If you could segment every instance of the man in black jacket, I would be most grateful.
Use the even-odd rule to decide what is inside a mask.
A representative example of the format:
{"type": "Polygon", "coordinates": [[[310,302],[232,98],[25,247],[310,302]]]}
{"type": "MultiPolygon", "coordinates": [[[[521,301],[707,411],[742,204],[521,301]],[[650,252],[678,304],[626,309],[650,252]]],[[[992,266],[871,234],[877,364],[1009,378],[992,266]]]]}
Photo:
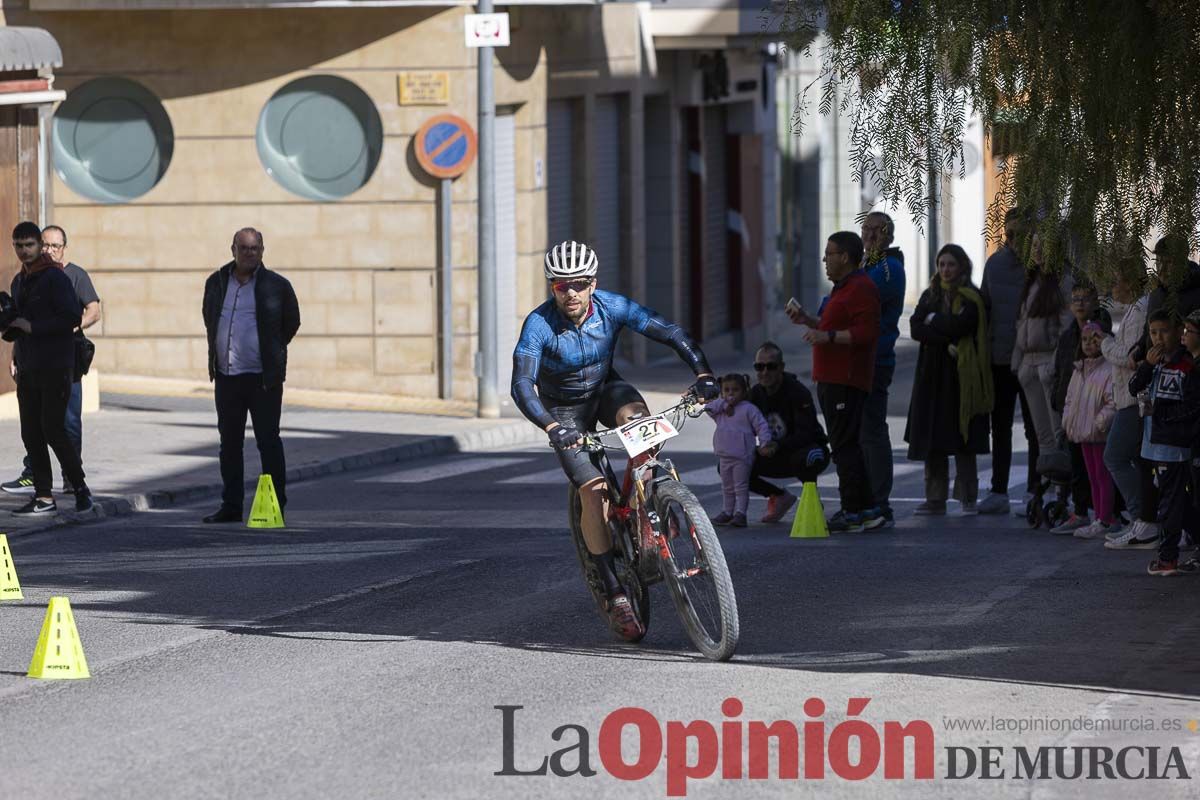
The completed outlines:
{"type": "Polygon", "coordinates": [[[66,479],[74,489],[77,512],[91,510],[93,503],[84,476],[79,455],[68,438],[64,423],[72,386],[75,363],[74,331],[81,323],[81,308],[72,284],[59,263],[44,254],[41,230],[33,222],[22,222],[13,230],[13,246],[22,267],[10,286],[17,316],[2,333],[5,339],[13,342],[22,439],[30,459],[34,484],[34,497],[14,514],[50,514],[58,512],[53,495],[53,476],[48,447],[54,451],[66,479]]]}
{"type": "Polygon", "coordinates": [[[237,231],[231,248],[234,260],[214,272],[205,283],[202,312],[207,333],[210,380],[214,381],[220,443],[220,468],[224,487],[221,508],[203,519],[207,524],[242,521],[244,498],[243,449],[247,412],[252,423],[264,473],[270,474],[282,509],[286,504],[286,466],[280,430],[283,384],[286,378],[287,348],[300,326],[299,302],[289,281],[262,265],[264,246],[262,234],[252,227],[237,231]]]}
{"type": "Polygon", "coordinates": [[[750,490],[769,499],[767,511],[760,521],[770,523],[780,521],[797,499],[791,493],[766,481],[763,477],[794,478],[811,483],[829,464],[828,439],[818,419],[811,393],[794,374],[784,372],[783,353],[777,344],[767,341],[756,352],[754,367],[758,383],[751,389],[750,400],[762,412],[770,427],[774,438],[766,447],[767,455],[756,454],[750,477],[750,490]]]}

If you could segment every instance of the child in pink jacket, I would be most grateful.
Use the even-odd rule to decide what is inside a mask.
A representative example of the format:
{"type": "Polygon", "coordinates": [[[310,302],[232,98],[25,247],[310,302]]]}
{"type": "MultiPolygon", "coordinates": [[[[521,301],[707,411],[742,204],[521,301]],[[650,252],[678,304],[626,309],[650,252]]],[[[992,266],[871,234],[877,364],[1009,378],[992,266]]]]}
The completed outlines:
{"type": "Polygon", "coordinates": [[[773,438],[768,424],[758,408],[747,400],[749,381],[747,376],[739,374],[728,374],[721,379],[722,397],[705,405],[705,410],[713,419],[716,425],[713,440],[714,451],[718,458],[723,491],[723,512],[712,518],[713,523],[719,525],[729,524],[735,527],[746,527],[750,474],[756,450],[760,450],[773,438]]]}
{"type": "Polygon", "coordinates": [[[1113,513],[1114,490],[1112,478],[1105,467],[1103,456],[1107,434],[1116,412],[1113,390],[1113,372],[1111,364],[1103,358],[1100,343],[1105,333],[1099,324],[1090,322],[1083,327],[1080,340],[1081,358],[1075,362],[1063,411],[1063,429],[1069,441],[1080,445],[1087,470],[1096,518],[1091,524],[1075,531],[1074,536],[1085,539],[1098,537],[1112,529],[1115,519],[1113,513]]]}

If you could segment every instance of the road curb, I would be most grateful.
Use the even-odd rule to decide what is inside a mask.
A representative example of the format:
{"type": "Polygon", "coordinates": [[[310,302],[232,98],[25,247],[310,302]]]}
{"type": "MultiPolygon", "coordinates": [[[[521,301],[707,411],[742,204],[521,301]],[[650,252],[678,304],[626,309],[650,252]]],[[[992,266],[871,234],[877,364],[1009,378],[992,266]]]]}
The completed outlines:
{"type": "MultiPolygon", "coordinates": [[[[287,470],[287,481],[291,484],[341,473],[364,470],[384,465],[415,460],[419,458],[500,447],[534,443],[544,440],[545,434],[525,420],[513,420],[505,423],[451,435],[430,436],[400,445],[300,465],[287,470]]],[[[163,489],[111,497],[96,497],[93,511],[82,514],[66,511],[40,525],[5,531],[10,539],[64,526],[84,524],[154,509],[162,509],[220,496],[223,487],[219,482],[171,489],[163,489]]],[[[246,489],[254,489],[258,483],[257,478],[246,481],[246,489]]]]}

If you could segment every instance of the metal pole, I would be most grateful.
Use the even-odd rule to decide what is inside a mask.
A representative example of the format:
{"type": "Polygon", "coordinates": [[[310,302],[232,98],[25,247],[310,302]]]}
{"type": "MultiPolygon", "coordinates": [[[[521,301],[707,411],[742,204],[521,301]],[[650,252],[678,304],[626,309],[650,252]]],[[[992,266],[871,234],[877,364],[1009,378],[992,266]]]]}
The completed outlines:
{"type": "MultiPolygon", "coordinates": [[[[498,291],[495,258],[495,183],[494,138],[495,103],[493,84],[492,47],[479,47],[478,52],[478,328],[479,355],[478,360],[478,416],[482,418],[499,418],[498,377],[497,305],[498,291]]],[[[479,0],[477,9],[480,14],[493,13],[493,0],[479,0]]]]}
{"type": "Polygon", "coordinates": [[[453,182],[449,179],[441,179],[440,184],[440,228],[439,269],[441,278],[440,295],[441,338],[440,347],[441,368],[440,379],[440,398],[445,399],[453,399],[453,315],[451,238],[452,222],[451,191],[453,182]]]}

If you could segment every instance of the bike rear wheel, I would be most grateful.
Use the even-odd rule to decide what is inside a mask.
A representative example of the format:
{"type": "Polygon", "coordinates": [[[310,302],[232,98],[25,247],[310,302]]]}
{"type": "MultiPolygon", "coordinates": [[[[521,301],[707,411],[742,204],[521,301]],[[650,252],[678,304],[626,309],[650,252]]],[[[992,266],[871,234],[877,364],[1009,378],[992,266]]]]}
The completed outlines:
{"type": "MultiPolygon", "coordinates": [[[[610,531],[614,540],[614,564],[618,579],[622,584],[636,616],[641,623],[642,634],[636,637],[628,637],[614,630],[614,634],[625,641],[636,642],[641,640],[648,629],[650,620],[650,603],[648,589],[636,575],[636,571],[629,562],[630,543],[627,536],[610,524],[610,531]]],[[[608,627],[609,619],[607,611],[608,597],[603,580],[584,539],[580,522],[581,504],[577,488],[573,484],[568,487],[568,514],[571,533],[582,573],[600,615],[608,627]]]]}
{"type": "Polygon", "coordinates": [[[662,558],[660,565],[678,612],[693,643],[706,658],[719,661],[728,660],[735,651],[739,636],[739,621],[733,585],[721,545],[708,517],[699,501],[687,487],[675,480],[664,480],[655,486],[655,503],[663,535],[666,536],[670,559],[662,558]]]}

